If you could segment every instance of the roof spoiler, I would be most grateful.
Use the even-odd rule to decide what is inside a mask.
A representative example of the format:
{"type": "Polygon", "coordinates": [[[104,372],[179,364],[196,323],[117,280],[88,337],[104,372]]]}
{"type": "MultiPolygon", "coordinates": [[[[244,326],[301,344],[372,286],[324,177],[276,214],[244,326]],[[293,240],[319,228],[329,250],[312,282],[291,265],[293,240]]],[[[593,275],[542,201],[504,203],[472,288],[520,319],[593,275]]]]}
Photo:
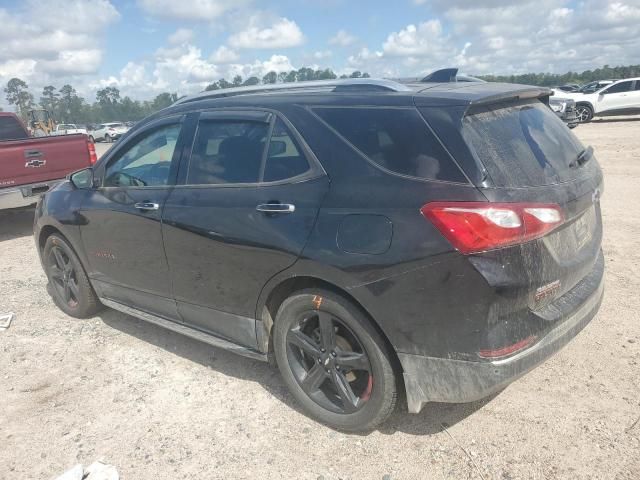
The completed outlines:
{"type": "Polygon", "coordinates": [[[474,100],[470,103],[469,107],[487,105],[498,103],[503,103],[529,99],[540,99],[543,103],[548,103],[549,97],[553,94],[552,90],[544,87],[527,86],[523,85],[522,88],[515,89],[511,91],[507,91],[502,93],[491,95],[474,100]]]}

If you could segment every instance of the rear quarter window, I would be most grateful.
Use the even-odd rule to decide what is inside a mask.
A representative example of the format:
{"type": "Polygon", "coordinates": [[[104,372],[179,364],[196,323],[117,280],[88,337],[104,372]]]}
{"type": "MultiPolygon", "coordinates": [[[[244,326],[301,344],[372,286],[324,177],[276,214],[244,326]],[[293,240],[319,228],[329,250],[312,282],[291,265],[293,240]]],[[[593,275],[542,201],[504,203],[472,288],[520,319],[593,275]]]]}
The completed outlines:
{"type": "Polygon", "coordinates": [[[413,108],[406,108],[316,107],[313,112],[367,158],[372,162],[390,172],[423,179],[467,183],[466,178],[429,128],[417,110],[413,108]]]}

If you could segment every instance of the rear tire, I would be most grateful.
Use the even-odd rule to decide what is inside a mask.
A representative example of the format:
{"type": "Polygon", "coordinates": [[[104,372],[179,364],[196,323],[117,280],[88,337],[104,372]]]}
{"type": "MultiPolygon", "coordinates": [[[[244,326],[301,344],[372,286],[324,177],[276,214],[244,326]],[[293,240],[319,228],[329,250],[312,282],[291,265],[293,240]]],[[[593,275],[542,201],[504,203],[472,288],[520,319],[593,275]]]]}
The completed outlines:
{"type": "Polygon", "coordinates": [[[105,136],[105,141],[106,143],[110,143],[112,142],[112,138],[107,134],[105,136]]]}
{"type": "Polygon", "coordinates": [[[581,104],[576,107],[576,115],[580,123],[587,123],[592,120],[593,116],[593,108],[586,104],[581,104]]]}
{"type": "Polygon", "coordinates": [[[48,288],[49,293],[58,307],[68,315],[77,318],[88,318],[94,316],[102,307],[91,285],[79,259],[67,241],[62,237],[56,234],[52,234],[47,238],[43,252],[43,262],[49,283],[48,288]]]}
{"type": "Polygon", "coordinates": [[[341,296],[325,290],[311,289],[295,293],[283,302],[277,313],[274,327],[273,342],[277,364],[285,382],[293,395],[309,416],[334,428],[345,431],[369,431],[385,421],[394,410],[397,399],[396,377],[391,362],[391,356],[383,339],[360,310],[341,296]]]}

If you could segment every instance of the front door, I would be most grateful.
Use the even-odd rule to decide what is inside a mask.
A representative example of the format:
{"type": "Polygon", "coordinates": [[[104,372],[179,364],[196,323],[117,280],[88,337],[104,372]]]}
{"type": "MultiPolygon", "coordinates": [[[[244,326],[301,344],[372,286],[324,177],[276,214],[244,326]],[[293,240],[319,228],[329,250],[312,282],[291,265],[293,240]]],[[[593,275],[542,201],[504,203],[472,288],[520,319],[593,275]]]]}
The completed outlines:
{"type": "Polygon", "coordinates": [[[175,320],[179,319],[171,288],[171,281],[163,246],[161,222],[162,209],[176,177],[179,162],[182,125],[182,116],[162,120],[150,126],[117,147],[97,173],[100,183],[99,187],[90,192],[82,207],[81,237],[89,260],[90,276],[99,296],[158,315],[175,320]]]}
{"type": "Polygon", "coordinates": [[[611,112],[619,110],[623,110],[633,108],[633,95],[632,93],[633,81],[629,80],[616,83],[601,92],[599,98],[598,112],[611,112]]]}
{"type": "Polygon", "coordinates": [[[258,296],[269,279],[295,262],[312,230],[321,201],[328,187],[328,178],[284,120],[269,112],[217,112],[201,114],[188,164],[181,166],[179,185],[170,193],[163,214],[163,229],[166,252],[179,311],[185,323],[249,347],[256,348],[255,313],[258,296]]]}

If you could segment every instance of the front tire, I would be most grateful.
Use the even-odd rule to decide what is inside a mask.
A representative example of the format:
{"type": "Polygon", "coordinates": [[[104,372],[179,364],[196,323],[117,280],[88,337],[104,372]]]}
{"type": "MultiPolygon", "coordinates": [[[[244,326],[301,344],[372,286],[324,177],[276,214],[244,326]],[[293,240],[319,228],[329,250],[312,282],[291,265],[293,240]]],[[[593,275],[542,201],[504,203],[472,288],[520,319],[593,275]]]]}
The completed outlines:
{"type": "Polygon", "coordinates": [[[56,234],[52,234],[47,239],[43,253],[43,261],[45,268],[45,272],[49,281],[48,288],[49,293],[58,307],[68,315],[77,318],[88,318],[93,316],[101,309],[101,305],[91,285],[79,259],[67,241],[62,237],[56,234]]]}
{"type": "Polygon", "coordinates": [[[592,120],[593,116],[593,110],[590,106],[585,104],[581,104],[576,107],[576,114],[577,118],[580,123],[587,123],[592,120]]]}
{"type": "Polygon", "coordinates": [[[112,137],[111,139],[110,135],[106,134],[104,138],[106,143],[111,143],[112,141],[112,137]]]}
{"type": "Polygon", "coordinates": [[[284,380],[292,394],[310,416],[336,429],[347,431],[369,431],[385,421],[394,410],[397,398],[396,379],[391,361],[391,356],[384,341],[363,313],[350,302],[340,296],[328,291],[314,289],[295,293],[283,302],[277,313],[273,338],[276,360],[284,380]]]}

